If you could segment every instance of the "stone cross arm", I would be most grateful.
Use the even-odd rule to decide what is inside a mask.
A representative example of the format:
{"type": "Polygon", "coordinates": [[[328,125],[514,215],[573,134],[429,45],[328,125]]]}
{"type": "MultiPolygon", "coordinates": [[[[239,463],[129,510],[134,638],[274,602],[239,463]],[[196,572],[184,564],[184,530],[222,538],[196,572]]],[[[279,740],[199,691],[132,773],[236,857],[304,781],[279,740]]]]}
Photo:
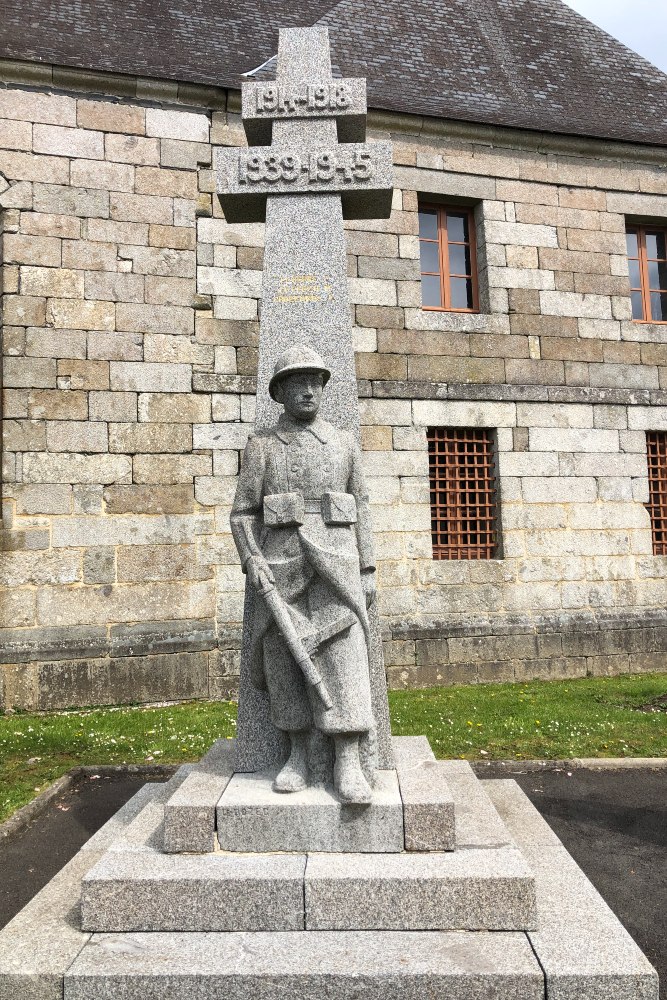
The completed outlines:
{"type": "Polygon", "coordinates": [[[390,215],[393,184],[392,150],[389,142],[365,142],[366,100],[365,79],[333,79],[331,71],[327,28],[281,29],[277,78],[275,82],[254,81],[243,85],[242,116],[250,147],[217,149],[215,158],[216,188],[226,219],[231,223],[265,221],[267,196],[334,194],[342,198],[343,218],[386,218],[390,215]]]}

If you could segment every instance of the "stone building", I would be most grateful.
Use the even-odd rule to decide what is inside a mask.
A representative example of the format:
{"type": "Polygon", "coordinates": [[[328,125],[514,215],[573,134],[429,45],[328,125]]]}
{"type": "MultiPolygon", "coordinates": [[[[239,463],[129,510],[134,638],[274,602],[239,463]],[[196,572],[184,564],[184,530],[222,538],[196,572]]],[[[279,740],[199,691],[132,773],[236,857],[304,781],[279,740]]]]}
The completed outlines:
{"type": "Polygon", "coordinates": [[[2,234],[4,433],[0,703],[36,707],[227,695],[235,689],[244,582],[228,529],[240,451],[253,424],[263,225],[228,225],[213,193],[212,148],[245,143],[239,117],[241,76],[271,75],[278,25],[329,24],[336,73],[368,77],[370,138],[392,138],[397,186],[391,219],[347,224],[363,446],[374,511],[388,676],[393,686],[664,670],[667,632],[667,76],[556,0],[511,0],[507,3],[396,1],[354,7],[348,0],[230,9],[184,2],[176,12],[159,0],[71,5],[71,20],[62,7],[9,0],[0,23],[0,215],[2,234]]]}

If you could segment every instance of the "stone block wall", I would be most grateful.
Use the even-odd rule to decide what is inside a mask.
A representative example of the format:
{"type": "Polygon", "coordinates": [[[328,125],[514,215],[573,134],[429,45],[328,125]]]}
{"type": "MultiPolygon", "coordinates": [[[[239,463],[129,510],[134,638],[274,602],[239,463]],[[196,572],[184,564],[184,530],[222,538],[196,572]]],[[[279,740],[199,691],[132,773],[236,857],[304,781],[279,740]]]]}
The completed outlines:
{"type": "MultiPolygon", "coordinates": [[[[624,236],[625,218],[667,219],[663,151],[375,115],[371,137],[394,140],[397,186],[391,219],[348,224],[349,274],[366,465],[374,509],[389,679],[396,686],[664,668],[667,558],[651,555],[644,430],[667,428],[667,327],[632,323],[624,236]],[[496,429],[503,558],[486,561],[435,562],[431,559],[427,426],[488,426],[496,429]],[[474,204],[479,252],[480,314],[458,314],[420,310],[417,196],[474,204]]],[[[227,224],[212,193],[211,146],[242,144],[237,95],[168,83],[70,73],[45,66],[41,82],[24,67],[0,66],[0,216],[2,227],[4,398],[1,702],[38,707],[228,695],[236,684],[243,586],[228,520],[241,450],[253,425],[264,226],[227,224]]]]}

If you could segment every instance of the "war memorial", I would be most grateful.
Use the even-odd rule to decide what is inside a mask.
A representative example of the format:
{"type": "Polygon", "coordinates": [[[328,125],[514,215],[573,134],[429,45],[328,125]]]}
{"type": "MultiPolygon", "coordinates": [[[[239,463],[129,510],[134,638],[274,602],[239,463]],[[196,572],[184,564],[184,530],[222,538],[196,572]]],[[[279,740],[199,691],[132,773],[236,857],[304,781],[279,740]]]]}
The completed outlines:
{"type": "Polygon", "coordinates": [[[282,30],[276,81],[246,83],[242,108],[250,147],[221,150],[216,163],[216,189],[226,216],[240,224],[266,219],[256,425],[245,452],[231,515],[232,531],[246,578],[238,739],[217,741],[198,765],[182,767],[166,785],[146,785],[0,934],[0,1000],[270,1000],[284,996],[366,1000],[430,997],[446,1000],[658,1000],[657,976],[629,936],[514,781],[479,781],[466,761],[436,761],[425,737],[391,738],[377,607],[376,565],[363,460],[358,444],[359,416],[347,289],[343,219],[388,216],[392,197],[391,149],[386,142],[365,143],[365,80],[332,78],[326,28],[282,30]]]}

